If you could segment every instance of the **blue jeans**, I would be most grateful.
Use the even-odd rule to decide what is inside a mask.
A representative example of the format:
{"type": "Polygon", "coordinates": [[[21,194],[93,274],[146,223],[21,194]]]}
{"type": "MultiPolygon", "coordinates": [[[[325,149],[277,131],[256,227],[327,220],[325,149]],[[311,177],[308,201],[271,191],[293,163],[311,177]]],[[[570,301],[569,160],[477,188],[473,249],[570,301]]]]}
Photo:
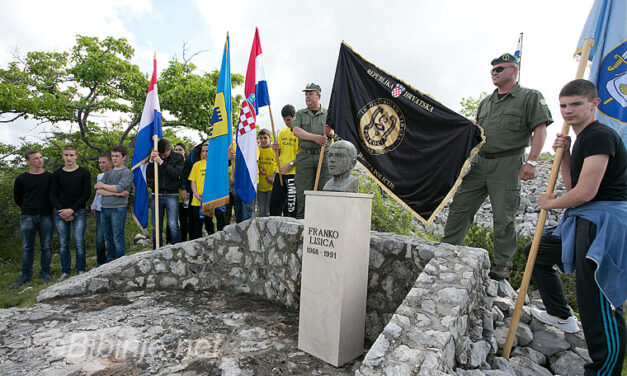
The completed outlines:
{"type": "MultiPolygon", "coordinates": [[[[167,228],[170,233],[172,245],[181,242],[181,233],[178,221],[178,211],[179,207],[178,198],[178,194],[159,194],[159,226],[161,233],[163,229],[163,218],[166,211],[167,211],[167,228]]],[[[153,226],[153,248],[155,248],[155,235],[154,230],[155,226],[154,203],[154,195],[151,195],[151,203],[152,213],[151,217],[153,226]]],[[[160,233],[160,246],[165,244],[160,233]]]]}
{"type": "Polygon", "coordinates": [[[106,262],[109,262],[125,255],[125,240],[124,236],[127,213],[126,207],[119,208],[102,208],[101,210],[103,233],[107,251],[106,262]]]}
{"type": "Polygon", "coordinates": [[[22,278],[29,281],[32,277],[32,271],[34,259],[34,249],[36,233],[39,232],[41,251],[41,255],[40,262],[41,266],[40,275],[49,275],[50,270],[51,258],[52,219],[52,215],[21,215],[20,220],[20,232],[23,245],[22,258],[22,278]]]}
{"type": "Polygon", "coordinates": [[[96,227],[96,232],[95,236],[96,246],[97,264],[99,266],[107,262],[106,248],[102,225],[102,211],[95,211],[96,227]]]}
{"type": "Polygon", "coordinates": [[[74,241],[76,249],[75,260],[75,265],[76,271],[85,271],[86,264],[85,243],[86,217],[86,209],[78,209],[80,211],[74,212],[74,220],[71,222],[67,222],[60,218],[58,214],[55,215],[55,224],[59,238],[60,248],[59,250],[60,254],[62,273],[69,274],[71,273],[71,255],[69,250],[70,242],[70,225],[72,228],[74,241]]]}
{"type": "Polygon", "coordinates": [[[245,220],[252,218],[254,213],[255,200],[254,200],[247,204],[243,203],[235,191],[233,193],[236,223],[239,223],[245,220]]]}

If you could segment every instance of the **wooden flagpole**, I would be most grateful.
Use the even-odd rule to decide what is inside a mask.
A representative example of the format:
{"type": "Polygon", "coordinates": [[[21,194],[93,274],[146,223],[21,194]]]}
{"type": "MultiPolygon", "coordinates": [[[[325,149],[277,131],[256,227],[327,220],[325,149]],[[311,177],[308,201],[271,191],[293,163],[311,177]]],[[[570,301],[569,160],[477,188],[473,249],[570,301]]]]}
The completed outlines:
{"type": "MultiPolygon", "coordinates": [[[[154,169],[154,192],[155,198],[154,203],[153,213],[155,216],[154,224],[155,222],[155,249],[160,248],[160,234],[159,211],[159,190],[158,185],[159,181],[158,176],[158,164],[153,161],[154,169]]],[[[158,151],[158,143],[159,139],[157,135],[153,135],[153,150],[158,151]]],[[[153,59],[156,60],[156,52],[155,50],[153,59]]]]}
{"type": "MultiPolygon", "coordinates": [[[[516,304],[503,350],[503,357],[509,360],[511,350],[516,333],[522,309],[527,292],[536,258],[540,241],[544,227],[548,211],[545,209],[541,209],[525,270],[519,291],[516,304]]],[[[564,152],[564,148],[560,147],[556,151],[553,164],[546,191],[546,193],[553,193],[559,172],[560,166],[564,152]]],[[[582,78],[586,68],[591,47],[594,39],[586,39],[583,46],[576,75],[576,79],[582,78]]],[[[568,135],[570,128],[569,124],[564,122],[561,133],[564,135],[568,135]]]]}
{"type": "MultiPolygon", "coordinates": [[[[279,156],[279,152],[275,149],[275,154],[277,166],[277,173],[279,177],[281,187],[282,185],[283,187],[283,182],[282,175],[280,171],[281,165],[280,167],[279,156]]],[[[270,116],[272,131],[274,141],[278,143],[278,138],[277,140],[275,129],[272,112],[270,103],[268,106],[270,116]]]]}
{"type": "Polygon", "coordinates": [[[317,191],[322,164],[324,156],[325,148],[326,145],[322,145],[324,146],[321,146],[319,159],[317,169],[313,191],[317,191]]]}
{"type": "MultiPolygon", "coordinates": [[[[326,144],[322,146],[321,145],[320,153],[317,170],[315,180],[313,191],[317,191],[322,164],[323,161],[326,144]]],[[[331,131],[330,135],[333,135],[333,129],[331,129],[331,131]]],[[[324,136],[327,137],[327,143],[328,141],[328,136],[324,136]]]]}
{"type": "MultiPolygon", "coordinates": [[[[160,234],[159,211],[159,191],[158,184],[159,186],[158,169],[158,164],[153,161],[154,171],[154,204],[153,213],[155,216],[154,226],[155,234],[155,249],[160,248],[160,234]]],[[[157,135],[153,135],[154,150],[158,152],[158,143],[159,139],[157,135]]]]}

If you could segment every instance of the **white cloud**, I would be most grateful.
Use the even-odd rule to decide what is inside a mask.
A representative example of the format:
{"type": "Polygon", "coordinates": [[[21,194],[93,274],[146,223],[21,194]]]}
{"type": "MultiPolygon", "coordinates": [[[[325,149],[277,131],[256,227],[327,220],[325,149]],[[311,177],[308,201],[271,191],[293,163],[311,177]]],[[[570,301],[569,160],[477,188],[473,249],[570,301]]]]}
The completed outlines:
{"type": "MultiPolygon", "coordinates": [[[[203,17],[211,38],[195,40],[194,50],[207,49],[195,62],[205,72],[219,68],[225,34],[230,31],[232,72],[245,74],[255,26],[259,27],[264,56],[265,70],[278,127],[282,122],[278,115],[283,104],[292,103],[298,108],[304,106],[302,88],[308,82],[317,82],[323,87],[323,105],[328,104],[340,42],[344,40],[367,59],[419,89],[430,94],[454,110],[458,110],[461,98],[493,90],[489,74],[490,60],[505,51],[513,52],[520,31],[524,32],[522,85],[540,90],[545,96],[558,125],[549,128],[553,134],[561,125],[556,96],[563,84],[574,78],[576,67],[572,54],[591,5],[590,0],[529,0],[525,2],[505,0],[462,1],[345,1],[287,2],[274,0],[214,2],[196,0],[197,11],[182,1],[180,8],[189,12],[191,8],[203,17]]],[[[175,23],[163,3],[148,1],[94,1],[64,0],[60,1],[20,1],[0,3],[0,64],[7,62],[9,46],[19,46],[22,52],[33,50],[64,50],[72,47],[76,33],[102,37],[108,35],[127,37],[137,51],[134,60],[144,72],[150,73],[153,53],[157,51],[160,71],[190,35],[189,25],[184,22],[175,23]],[[133,35],[129,23],[142,17],[163,23],[172,37],[168,44],[181,43],[168,49],[144,35],[133,35]],[[188,33],[177,38],[184,30],[188,33]]],[[[179,14],[177,19],[189,19],[192,15],[179,14]]],[[[198,35],[206,35],[206,30],[197,30],[198,35]]]]}

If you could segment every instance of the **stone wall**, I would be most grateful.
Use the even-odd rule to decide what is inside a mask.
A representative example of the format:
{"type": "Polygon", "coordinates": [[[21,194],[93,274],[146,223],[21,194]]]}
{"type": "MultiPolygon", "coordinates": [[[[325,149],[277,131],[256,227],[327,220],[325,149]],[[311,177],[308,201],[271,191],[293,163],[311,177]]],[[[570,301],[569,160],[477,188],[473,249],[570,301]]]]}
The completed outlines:
{"type": "MultiPolygon", "coordinates": [[[[401,372],[407,368],[451,371],[455,364],[470,366],[479,355],[484,361],[491,344],[482,338],[481,319],[486,306],[486,291],[489,262],[487,251],[439,244],[393,234],[371,232],[371,240],[366,329],[367,340],[374,344],[364,361],[360,371],[364,376],[395,370],[401,372]]],[[[299,220],[273,217],[254,219],[229,227],[208,237],[127,256],[47,288],[39,294],[38,301],[43,302],[65,297],[109,291],[156,290],[232,291],[252,294],[297,310],[299,301],[303,222],[299,220]]]]}

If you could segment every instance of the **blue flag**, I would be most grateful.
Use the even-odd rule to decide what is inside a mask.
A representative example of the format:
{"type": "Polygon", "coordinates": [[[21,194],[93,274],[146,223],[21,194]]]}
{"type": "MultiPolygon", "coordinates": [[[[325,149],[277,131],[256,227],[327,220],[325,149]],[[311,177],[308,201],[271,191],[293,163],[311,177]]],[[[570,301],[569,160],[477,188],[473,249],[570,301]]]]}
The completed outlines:
{"type": "Polygon", "coordinates": [[[214,105],[209,133],[208,153],[206,161],[206,173],[202,196],[202,211],[209,216],[215,209],[229,202],[229,172],[228,149],[231,143],[232,115],[231,80],[230,67],[230,50],[229,37],[227,33],[214,105]]]}
{"type": "Polygon", "coordinates": [[[626,26],[627,10],[627,2],[623,0],[595,0],[579,40],[576,52],[577,56],[581,54],[583,45],[586,39],[594,39],[589,59],[592,63],[590,71],[589,80],[596,84],[601,102],[598,107],[597,116],[599,121],[615,129],[627,146],[627,30],[626,26]]]}
{"type": "Polygon", "coordinates": [[[162,125],[160,107],[157,88],[157,63],[155,58],[152,76],[145,103],[140,121],[140,124],[132,157],[131,169],[134,175],[135,194],[133,212],[135,219],[140,226],[145,229],[148,225],[148,218],[149,202],[148,189],[146,179],[146,168],[153,146],[153,136],[156,135],[160,140],[162,137],[162,125]]]}

